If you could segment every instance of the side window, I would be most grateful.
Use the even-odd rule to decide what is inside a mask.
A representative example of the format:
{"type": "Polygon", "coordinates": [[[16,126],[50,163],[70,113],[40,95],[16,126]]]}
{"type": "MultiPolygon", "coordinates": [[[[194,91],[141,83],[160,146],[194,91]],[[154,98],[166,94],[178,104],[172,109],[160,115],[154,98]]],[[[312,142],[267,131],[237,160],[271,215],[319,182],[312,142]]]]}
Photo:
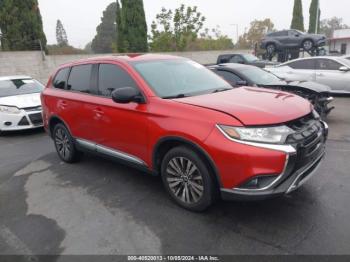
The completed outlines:
{"type": "Polygon", "coordinates": [[[315,60],[311,59],[309,60],[301,60],[289,63],[288,66],[294,69],[299,69],[310,70],[314,70],[315,68],[315,60]]]}
{"type": "Polygon", "coordinates": [[[99,89],[98,94],[102,96],[110,97],[112,92],[117,89],[125,87],[133,87],[138,88],[136,83],[135,82],[128,73],[118,66],[117,65],[109,64],[100,64],[99,67],[99,78],[98,83],[99,89]]]}
{"type": "Polygon", "coordinates": [[[74,66],[71,71],[69,78],[67,88],[68,86],[68,90],[76,91],[86,93],[90,93],[91,74],[92,68],[92,64],[87,64],[89,65],[84,65],[74,66]]]}
{"type": "Polygon", "coordinates": [[[289,32],[288,30],[288,35],[291,37],[295,37],[300,34],[298,32],[294,30],[290,30],[289,32]]]}
{"type": "Polygon", "coordinates": [[[238,55],[236,55],[232,57],[229,62],[232,63],[244,63],[244,59],[240,56],[238,55]]]}
{"type": "Polygon", "coordinates": [[[217,74],[222,77],[228,82],[232,85],[236,85],[237,83],[238,82],[243,80],[235,74],[227,71],[217,71],[217,74]]]}
{"type": "Polygon", "coordinates": [[[288,36],[288,31],[277,31],[279,32],[275,32],[268,35],[270,37],[277,37],[288,36]]]}
{"type": "Polygon", "coordinates": [[[317,59],[316,62],[316,70],[339,70],[339,69],[342,65],[335,61],[328,59],[317,59]]]}
{"type": "Polygon", "coordinates": [[[70,68],[63,68],[65,69],[61,69],[56,75],[53,81],[53,86],[56,88],[60,89],[64,89],[66,88],[66,84],[68,75],[70,68]]]}

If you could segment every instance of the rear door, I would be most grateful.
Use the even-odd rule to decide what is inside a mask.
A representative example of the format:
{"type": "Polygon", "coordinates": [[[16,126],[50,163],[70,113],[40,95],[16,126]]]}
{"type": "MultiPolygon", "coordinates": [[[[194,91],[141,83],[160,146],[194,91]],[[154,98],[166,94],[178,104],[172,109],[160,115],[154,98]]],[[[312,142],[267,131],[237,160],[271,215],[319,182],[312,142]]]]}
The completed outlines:
{"type": "Polygon", "coordinates": [[[95,127],[93,105],[94,98],[92,94],[92,72],[94,65],[92,64],[84,64],[82,65],[77,65],[72,67],[70,71],[66,87],[64,92],[62,92],[57,102],[59,116],[63,119],[68,126],[73,137],[90,141],[94,141],[95,127]]]}
{"type": "Polygon", "coordinates": [[[298,60],[290,62],[286,64],[285,75],[286,80],[307,81],[316,81],[315,60],[316,59],[301,59],[303,60],[298,60]]]}
{"type": "Polygon", "coordinates": [[[301,37],[299,32],[294,30],[290,30],[289,32],[288,30],[288,37],[289,35],[288,39],[289,39],[288,43],[288,47],[300,47],[301,45],[301,37]]]}
{"type": "Polygon", "coordinates": [[[147,159],[148,133],[149,122],[147,108],[147,104],[130,103],[128,104],[119,104],[114,102],[111,97],[112,92],[118,88],[129,87],[139,88],[135,81],[129,74],[126,69],[120,65],[114,64],[104,63],[99,65],[98,76],[98,90],[96,98],[96,105],[94,109],[97,113],[95,118],[98,118],[97,130],[96,131],[97,144],[103,146],[104,153],[109,153],[131,161],[140,164],[144,163],[147,159]]]}
{"type": "Polygon", "coordinates": [[[350,72],[343,72],[339,70],[343,65],[340,63],[331,59],[323,58],[317,58],[316,61],[316,81],[319,83],[326,85],[330,87],[334,90],[346,90],[350,91],[350,72]]]}

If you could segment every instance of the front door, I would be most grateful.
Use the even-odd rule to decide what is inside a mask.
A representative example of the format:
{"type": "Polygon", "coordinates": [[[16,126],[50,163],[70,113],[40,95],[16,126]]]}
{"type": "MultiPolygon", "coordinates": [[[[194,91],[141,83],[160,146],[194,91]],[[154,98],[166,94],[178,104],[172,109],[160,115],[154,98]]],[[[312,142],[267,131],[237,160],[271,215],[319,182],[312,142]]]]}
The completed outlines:
{"type": "Polygon", "coordinates": [[[330,87],[334,90],[345,90],[350,91],[350,72],[344,72],[339,70],[343,65],[333,60],[324,58],[318,58],[320,59],[316,59],[316,82],[326,85],[330,87]]]}
{"type": "Polygon", "coordinates": [[[114,64],[100,64],[99,66],[97,83],[98,87],[98,92],[95,98],[96,103],[95,107],[96,117],[98,120],[96,136],[96,142],[98,146],[98,151],[130,161],[139,164],[144,164],[147,160],[148,138],[148,124],[149,122],[147,108],[147,104],[130,103],[128,104],[117,104],[111,99],[111,95],[114,90],[124,87],[132,87],[139,88],[135,82],[125,69],[118,65],[114,64]]]}

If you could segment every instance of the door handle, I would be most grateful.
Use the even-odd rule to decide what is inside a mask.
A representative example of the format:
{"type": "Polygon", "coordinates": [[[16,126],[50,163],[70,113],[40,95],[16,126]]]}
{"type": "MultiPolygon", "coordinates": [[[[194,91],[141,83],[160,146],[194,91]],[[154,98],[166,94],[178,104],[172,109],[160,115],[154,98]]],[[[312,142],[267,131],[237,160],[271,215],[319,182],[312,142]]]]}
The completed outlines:
{"type": "Polygon", "coordinates": [[[99,108],[95,108],[97,109],[94,109],[95,114],[99,116],[103,115],[105,113],[99,108]]]}
{"type": "Polygon", "coordinates": [[[59,101],[58,103],[58,107],[62,109],[65,109],[67,106],[69,104],[65,101],[59,101]]]}

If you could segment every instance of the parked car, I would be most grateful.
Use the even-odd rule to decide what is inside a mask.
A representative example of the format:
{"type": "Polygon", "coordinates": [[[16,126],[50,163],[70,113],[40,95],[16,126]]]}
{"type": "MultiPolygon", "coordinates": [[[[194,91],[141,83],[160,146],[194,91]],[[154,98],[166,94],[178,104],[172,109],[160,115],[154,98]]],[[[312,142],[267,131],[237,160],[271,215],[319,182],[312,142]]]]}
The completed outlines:
{"type": "Polygon", "coordinates": [[[297,30],[291,29],[293,30],[284,30],[270,33],[265,36],[261,41],[261,45],[260,45],[262,49],[267,50],[267,53],[272,54],[276,52],[281,51],[288,49],[299,49],[301,48],[306,51],[312,51],[312,50],[320,47],[325,46],[327,40],[326,36],[318,34],[308,34],[297,30]]]}
{"type": "Polygon", "coordinates": [[[350,60],[350,55],[344,55],[342,58],[349,60],[350,60]]]}
{"type": "Polygon", "coordinates": [[[42,115],[42,110],[40,98],[40,93],[45,89],[43,85],[34,79],[28,76],[10,76],[6,77],[0,77],[0,132],[5,131],[11,131],[29,129],[41,127],[43,126],[42,115]]]}
{"type": "Polygon", "coordinates": [[[230,63],[235,63],[242,64],[251,65],[262,68],[269,66],[277,65],[278,63],[270,61],[264,60],[259,59],[259,58],[252,54],[244,54],[238,53],[236,54],[228,54],[220,55],[217,60],[217,64],[230,63]]]}
{"type": "Polygon", "coordinates": [[[282,78],[293,80],[306,81],[311,81],[326,85],[332,88],[332,93],[350,93],[350,61],[346,59],[339,57],[334,57],[326,56],[324,57],[312,57],[293,60],[275,67],[267,68],[267,70],[282,78]]]}
{"type": "Polygon", "coordinates": [[[288,82],[263,69],[258,68],[253,66],[233,64],[224,64],[213,66],[208,66],[211,70],[219,75],[229,82],[233,87],[242,86],[255,86],[283,91],[293,93],[309,100],[314,106],[316,111],[320,114],[323,119],[335,108],[330,106],[330,104],[333,100],[333,98],[330,94],[331,89],[327,86],[312,82],[296,81],[290,81],[288,82]]]}
{"type": "Polygon", "coordinates": [[[251,87],[232,88],[227,82],[203,66],[185,58],[157,55],[141,55],[139,56],[118,56],[85,60],[67,64],[59,68],[50,79],[42,95],[43,112],[45,128],[53,139],[58,155],[64,162],[71,163],[77,161],[81,151],[88,151],[118,159],[155,175],[160,175],[167,191],[174,201],[184,208],[195,211],[201,211],[210,206],[219,194],[224,199],[244,199],[255,200],[288,194],[298,188],[315,172],[323,158],[328,131],[327,123],[322,122],[308,101],[298,96],[277,91],[251,87]]]}

